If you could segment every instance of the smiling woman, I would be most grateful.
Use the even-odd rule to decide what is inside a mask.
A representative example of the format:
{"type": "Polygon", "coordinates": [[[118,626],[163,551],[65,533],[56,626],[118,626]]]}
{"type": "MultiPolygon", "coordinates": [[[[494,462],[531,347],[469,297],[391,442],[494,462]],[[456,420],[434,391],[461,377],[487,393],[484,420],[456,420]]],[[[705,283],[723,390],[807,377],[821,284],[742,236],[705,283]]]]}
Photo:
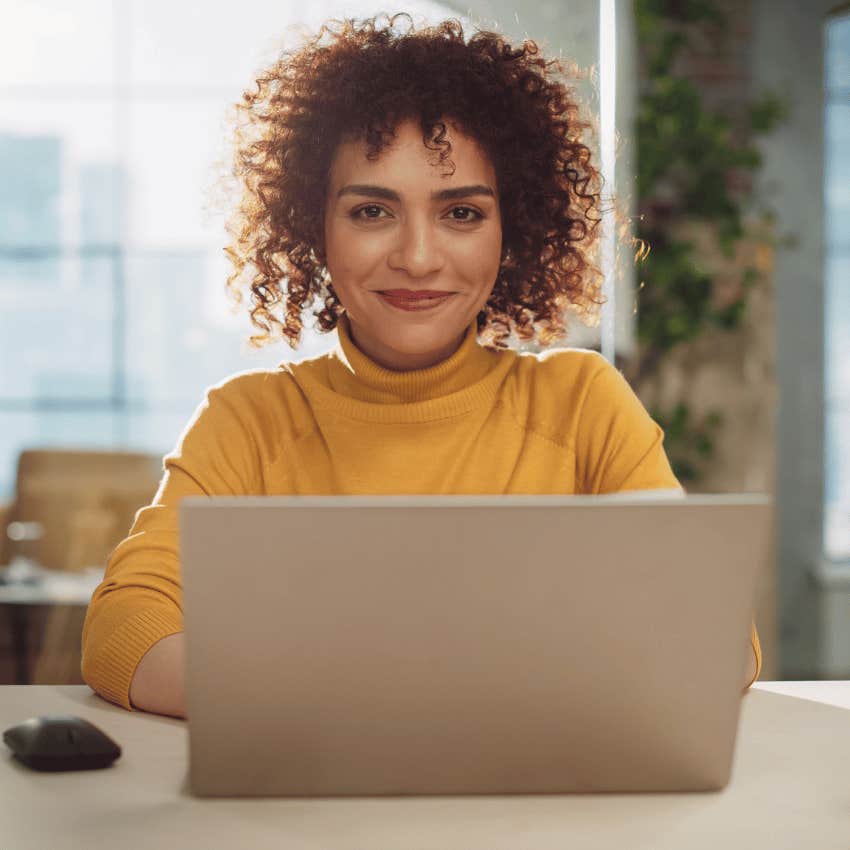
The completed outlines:
{"type": "MultiPolygon", "coordinates": [[[[83,676],[96,691],[122,706],[184,716],[182,595],[177,518],[179,501],[188,495],[444,494],[595,494],[645,490],[682,492],[663,450],[663,435],[618,370],[595,351],[566,348],[533,355],[508,348],[507,336],[549,344],[563,335],[567,309],[591,316],[598,305],[599,273],[593,264],[599,208],[598,177],[585,144],[574,98],[558,76],[559,62],[543,60],[534,41],[515,48],[496,33],[478,32],[466,41],[456,20],[417,32],[395,33],[393,20],[383,29],[374,20],[327,29],[264,73],[240,106],[249,121],[237,132],[236,173],[245,184],[227,252],[236,268],[228,283],[235,296],[247,284],[258,345],[282,336],[297,348],[304,311],[321,298],[316,317],[323,331],[338,330],[338,345],[327,355],[236,374],[212,388],[164,463],[165,473],[152,504],[138,512],[129,536],[115,548],[88,610],[83,636],[83,676]]],[[[753,628],[747,685],[758,675],[758,639],[753,628]]],[[[246,565],[233,580],[263,582],[246,565]]]]}

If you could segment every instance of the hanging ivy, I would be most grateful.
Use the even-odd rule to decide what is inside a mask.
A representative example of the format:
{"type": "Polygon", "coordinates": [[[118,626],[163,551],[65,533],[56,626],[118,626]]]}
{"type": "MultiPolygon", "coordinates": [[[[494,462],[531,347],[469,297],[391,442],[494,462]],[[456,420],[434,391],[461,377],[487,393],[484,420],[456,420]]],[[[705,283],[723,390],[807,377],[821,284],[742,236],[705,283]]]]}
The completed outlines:
{"type": "MultiPolygon", "coordinates": [[[[621,368],[634,386],[655,372],[667,353],[715,328],[734,334],[745,316],[751,290],[763,280],[760,271],[750,264],[738,268],[737,296],[726,303],[717,304],[714,279],[701,262],[700,250],[691,240],[677,236],[686,222],[700,224],[711,234],[723,256],[733,258],[741,240],[758,238],[754,222],[761,222],[760,233],[773,222],[771,211],[759,205],[753,179],[763,162],[756,140],[776,128],[788,112],[786,101],[769,92],[731,112],[708,107],[700,90],[684,70],[696,55],[706,56],[706,45],[713,45],[718,57],[729,38],[729,23],[717,3],[706,0],[635,0],[638,41],[639,85],[636,133],[639,220],[635,235],[649,249],[638,268],[641,283],[637,300],[638,356],[621,368]]],[[[685,402],[677,402],[670,410],[650,409],[650,413],[665,431],[665,447],[675,474],[685,486],[697,482],[714,453],[714,440],[723,420],[720,411],[712,411],[697,422],[685,402]]]]}

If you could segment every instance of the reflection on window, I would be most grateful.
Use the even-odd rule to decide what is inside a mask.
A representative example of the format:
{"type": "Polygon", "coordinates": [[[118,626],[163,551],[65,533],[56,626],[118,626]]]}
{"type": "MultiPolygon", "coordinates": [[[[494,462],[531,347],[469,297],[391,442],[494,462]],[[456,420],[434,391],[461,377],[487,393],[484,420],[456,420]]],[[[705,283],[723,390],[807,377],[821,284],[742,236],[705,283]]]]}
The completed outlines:
{"type": "Polygon", "coordinates": [[[826,35],[825,80],[825,211],[826,231],[825,254],[825,520],[824,536],[826,557],[836,560],[850,560],[850,10],[828,20],[826,35]]]}

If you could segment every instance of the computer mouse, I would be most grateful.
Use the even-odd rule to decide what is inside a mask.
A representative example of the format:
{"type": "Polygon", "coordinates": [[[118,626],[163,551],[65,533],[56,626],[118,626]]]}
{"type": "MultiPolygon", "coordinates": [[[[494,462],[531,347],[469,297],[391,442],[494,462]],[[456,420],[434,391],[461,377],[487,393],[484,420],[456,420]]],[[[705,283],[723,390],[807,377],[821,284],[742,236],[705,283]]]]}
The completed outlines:
{"type": "Polygon", "coordinates": [[[31,769],[45,771],[85,770],[107,767],[121,755],[121,747],[99,728],[85,719],[72,715],[48,715],[29,719],[4,731],[3,739],[18,760],[31,769]]]}

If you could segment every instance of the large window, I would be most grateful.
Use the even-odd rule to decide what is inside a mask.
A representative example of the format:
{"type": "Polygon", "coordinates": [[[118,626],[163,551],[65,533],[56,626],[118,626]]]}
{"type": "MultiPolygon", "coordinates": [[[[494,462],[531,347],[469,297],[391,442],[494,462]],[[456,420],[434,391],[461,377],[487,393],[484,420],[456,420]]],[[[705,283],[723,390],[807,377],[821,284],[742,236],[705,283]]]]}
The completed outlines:
{"type": "Polygon", "coordinates": [[[850,6],[844,12],[828,20],[826,33],[825,74],[825,215],[826,227],[825,250],[825,421],[826,425],[825,458],[825,547],[827,558],[838,561],[850,561],[850,6]]]}
{"type": "MultiPolygon", "coordinates": [[[[24,446],[46,445],[124,447],[162,453],[169,451],[207,387],[237,371],[315,355],[332,346],[336,337],[305,334],[298,353],[283,344],[257,352],[247,348],[248,319],[230,314],[223,289],[228,267],[221,250],[226,238],[220,218],[203,209],[223,148],[225,110],[251,84],[253,71],[274,58],[284,43],[297,37],[296,23],[314,28],[327,17],[365,16],[388,7],[381,4],[335,0],[307,4],[246,0],[237,4],[168,2],[164,0],[25,0],[5,9],[0,44],[0,500],[11,495],[16,457],[24,446]]],[[[425,0],[399,4],[417,19],[441,19],[458,13],[425,0]]]]}

